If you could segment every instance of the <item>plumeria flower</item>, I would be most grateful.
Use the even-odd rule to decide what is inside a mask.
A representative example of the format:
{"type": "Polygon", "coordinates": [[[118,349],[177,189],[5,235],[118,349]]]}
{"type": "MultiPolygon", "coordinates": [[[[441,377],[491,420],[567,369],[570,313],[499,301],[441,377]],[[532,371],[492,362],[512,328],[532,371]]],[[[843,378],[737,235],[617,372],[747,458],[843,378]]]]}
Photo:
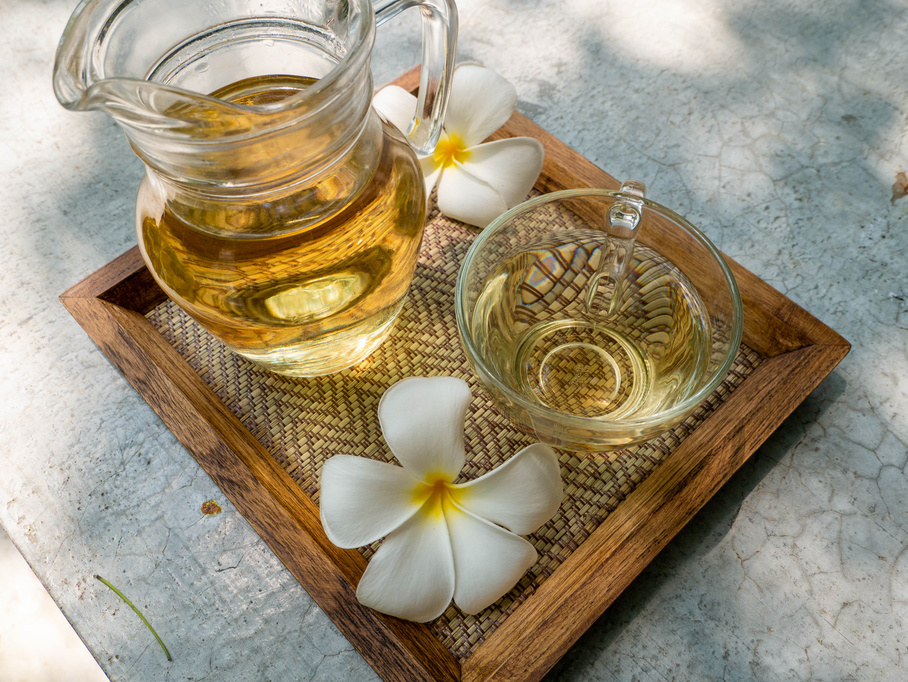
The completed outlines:
{"type": "MultiPolygon", "coordinates": [[[[500,214],[525,200],[541,171],[544,155],[543,146],[535,139],[524,137],[511,138],[480,144],[490,135],[507,122],[516,107],[517,95],[513,85],[494,71],[478,65],[464,64],[455,68],[443,131],[434,153],[420,158],[428,195],[437,184],[437,203],[441,213],[456,220],[483,228],[500,214]]],[[[405,133],[416,109],[416,98],[399,86],[387,86],[374,95],[373,107],[388,120],[405,133]]]]}
{"type": "Polygon", "coordinates": [[[321,519],[329,540],[344,549],[363,546],[385,537],[359,581],[357,596],[362,604],[387,614],[422,623],[440,617],[452,600],[466,613],[475,615],[509,591],[538,557],[535,548],[519,535],[532,533],[556,513],[563,495],[558,459],[550,447],[539,442],[525,448],[496,469],[468,482],[454,483],[464,464],[463,426],[471,394],[466,382],[452,377],[406,378],[385,391],[377,411],[385,441],[403,467],[362,457],[338,454],[323,463],[320,478],[321,519]]]}

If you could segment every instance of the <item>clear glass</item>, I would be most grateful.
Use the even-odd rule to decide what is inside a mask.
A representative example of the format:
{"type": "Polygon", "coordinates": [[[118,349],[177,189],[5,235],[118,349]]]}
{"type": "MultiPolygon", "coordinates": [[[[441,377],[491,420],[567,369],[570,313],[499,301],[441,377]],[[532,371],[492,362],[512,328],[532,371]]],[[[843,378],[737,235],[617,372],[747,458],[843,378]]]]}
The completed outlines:
{"type": "Polygon", "coordinates": [[[682,421],[718,386],[729,370],[742,338],[743,310],[735,279],[720,253],[699,230],[675,213],[644,198],[640,183],[625,183],[621,192],[587,189],[561,191],[534,198],[500,216],[475,239],[459,271],[455,305],[459,332],[469,362],[499,407],[523,430],[554,446],[577,451],[608,451],[652,438],[682,421]]]}
{"type": "Polygon", "coordinates": [[[149,269],[165,292],[208,330],[235,351],[275,372],[304,377],[342,370],[367,356],[386,338],[403,303],[415,267],[425,219],[425,189],[413,146],[423,152],[434,149],[441,127],[453,65],[457,22],[453,0],[390,0],[375,11],[369,0],[223,0],[215,4],[168,0],[84,0],[74,12],[58,47],[53,84],[59,102],[73,110],[104,110],[120,124],[147,170],[138,194],[136,219],[139,245],[149,269]],[[369,63],[376,24],[413,5],[422,9],[425,62],[417,114],[407,140],[370,108],[373,85],[369,63]]]}

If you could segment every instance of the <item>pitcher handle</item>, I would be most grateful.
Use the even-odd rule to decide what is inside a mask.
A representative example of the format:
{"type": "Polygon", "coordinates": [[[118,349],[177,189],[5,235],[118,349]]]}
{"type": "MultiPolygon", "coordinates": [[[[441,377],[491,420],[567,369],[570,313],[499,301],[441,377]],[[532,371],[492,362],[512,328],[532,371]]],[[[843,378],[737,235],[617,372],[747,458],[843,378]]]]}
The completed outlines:
{"type": "Polygon", "coordinates": [[[418,5],[422,14],[422,63],[416,112],[407,132],[411,145],[417,153],[431,154],[434,150],[440,135],[450,90],[454,64],[458,22],[455,0],[378,0],[374,5],[377,27],[405,10],[418,5]]]}

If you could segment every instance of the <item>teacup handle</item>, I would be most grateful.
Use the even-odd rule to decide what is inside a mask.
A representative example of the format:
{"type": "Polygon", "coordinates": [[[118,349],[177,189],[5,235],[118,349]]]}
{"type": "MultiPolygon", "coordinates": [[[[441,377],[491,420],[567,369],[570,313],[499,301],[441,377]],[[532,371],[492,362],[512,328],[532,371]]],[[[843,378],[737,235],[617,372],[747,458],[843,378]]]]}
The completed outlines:
{"type": "Polygon", "coordinates": [[[439,138],[449,95],[454,65],[458,23],[456,6],[453,0],[379,0],[374,6],[377,27],[405,10],[417,6],[421,8],[423,33],[422,46],[422,63],[416,112],[407,132],[411,145],[417,153],[428,154],[433,152],[439,138]]]}

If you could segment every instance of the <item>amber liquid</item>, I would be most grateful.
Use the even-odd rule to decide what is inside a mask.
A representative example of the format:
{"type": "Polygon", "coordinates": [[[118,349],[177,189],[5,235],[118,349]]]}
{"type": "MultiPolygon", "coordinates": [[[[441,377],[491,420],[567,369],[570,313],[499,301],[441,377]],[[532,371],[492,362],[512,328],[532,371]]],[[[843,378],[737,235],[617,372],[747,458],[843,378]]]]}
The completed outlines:
{"type": "Polygon", "coordinates": [[[612,420],[647,417],[676,405],[700,388],[708,365],[711,334],[710,320],[705,306],[692,284],[674,265],[644,245],[638,244],[627,271],[623,296],[614,314],[587,313],[582,305],[584,285],[596,271],[597,259],[601,257],[601,235],[596,231],[566,232],[504,259],[488,277],[479,294],[472,319],[473,334],[481,354],[496,364],[499,373],[513,390],[553,410],[573,416],[612,420]]]}
{"type": "MultiPolygon", "coordinates": [[[[161,192],[147,177],[139,196],[139,244],[154,276],[168,294],[211,333],[240,354],[279,373],[301,376],[324,374],[348,367],[371,353],[387,335],[404,301],[416,264],[425,218],[425,193],[422,174],[413,153],[401,136],[374,117],[359,140],[332,169],[310,181],[288,182],[286,188],[252,192],[239,201],[198,200],[161,192]]],[[[312,83],[312,79],[278,76],[243,81],[212,94],[222,99],[249,104],[263,104],[296,94],[312,83]]],[[[267,168],[269,148],[252,146],[240,152],[244,162],[265,163],[267,173],[280,178],[282,168],[267,168]]],[[[296,130],[277,144],[303,145],[325,131],[296,130]]],[[[232,169],[213,168],[213,175],[231,174],[232,169]]]]}

